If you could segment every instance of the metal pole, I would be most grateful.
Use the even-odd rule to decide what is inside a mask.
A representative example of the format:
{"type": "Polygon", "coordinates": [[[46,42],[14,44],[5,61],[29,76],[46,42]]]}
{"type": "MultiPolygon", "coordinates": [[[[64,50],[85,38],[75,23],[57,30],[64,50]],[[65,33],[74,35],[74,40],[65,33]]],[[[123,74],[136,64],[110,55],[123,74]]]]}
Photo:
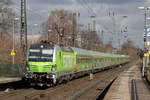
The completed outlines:
{"type": "Polygon", "coordinates": [[[120,42],[121,42],[119,37],[119,52],[120,54],[121,52],[121,43],[120,42]]]}
{"type": "Polygon", "coordinates": [[[95,17],[93,17],[93,32],[97,31],[96,30],[96,24],[95,17]]]}
{"type": "MultiPolygon", "coordinates": [[[[145,13],[145,24],[146,30],[148,28],[147,15],[147,13],[145,13]]],[[[147,66],[148,68],[149,59],[149,55],[147,58],[147,66]]],[[[148,42],[147,38],[146,41],[148,42]]],[[[145,30],[145,32],[146,32],[146,31],[145,30]]],[[[149,47],[148,46],[148,48],[149,48],[149,47]]]]}
{"type": "Polygon", "coordinates": [[[72,25],[73,23],[72,28],[72,33],[73,31],[72,36],[72,45],[74,48],[75,44],[75,21],[76,13],[73,13],[73,17],[72,22],[73,20],[72,25]]]}
{"type": "Polygon", "coordinates": [[[49,40],[49,32],[48,30],[47,37],[48,42],[49,40]]]}
{"type": "Polygon", "coordinates": [[[114,37],[116,37],[116,23],[114,11],[112,16],[113,26],[113,31],[112,42],[112,46],[114,42],[115,45],[115,43],[114,37]]]}
{"type": "MultiPolygon", "coordinates": [[[[94,47],[95,46],[96,48],[95,44],[96,34],[96,25],[95,16],[93,16],[95,15],[91,16],[91,18],[93,22],[93,28],[91,34],[92,32],[91,36],[94,40],[95,41],[91,42],[91,47],[94,47]]],[[[93,48],[94,51],[95,48],[93,48]]],[[[92,50],[92,48],[90,49],[92,50]]]]}
{"type": "MultiPolygon", "coordinates": [[[[28,46],[27,43],[27,20],[26,9],[26,5],[27,1],[25,0],[24,1],[24,18],[25,30],[25,60],[26,60],[27,47],[28,46]]],[[[25,61],[25,62],[26,62],[27,61],[25,61]]]]}
{"type": "Polygon", "coordinates": [[[32,45],[34,42],[34,26],[32,29],[32,45]]]}
{"type": "Polygon", "coordinates": [[[101,34],[101,40],[103,43],[103,35],[104,31],[102,29],[101,34]]]}
{"type": "Polygon", "coordinates": [[[93,51],[95,49],[95,52],[96,50],[96,45],[95,44],[96,40],[96,26],[95,15],[93,18],[93,35],[94,37],[93,46],[95,46],[95,47],[94,49],[93,47],[93,51]]]}
{"type": "Polygon", "coordinates": [[[20,26],[20,40],[22,53],[22,57],[23,63],[27,64],[26,63],[26,59],[27,45],[27,26],[26,13],[26,0],[21,0],[21,17],[20,21],[21,19],[20,26]]]}
{"type": "MultiPolygon", "coordinates": [[[[15,42],[14,44],[15,41],[14,40],[15,26],[15,20],[13,20],[13,51],[14,49],[15,42]]],[[[12,55],[13,59],[13,65],[14,63],[14,55],[12,55]]]]}
{"type": "MultiPolygon", "coordinates": [[[[147,28],[148,23],[147,25],[147,18],[146,20],[147,16],[147,10],[145,8],[145,14],[144,12],[145,18],[145,33],[146,35],[146,31],[148,27],[147,28]]],[[[146,62],[145,67],[148,67],[149,60],[149,56],[146,56],[146,62]]],[[[147,38],[145,44],[148,42],[147,38]]],[[[145,70],[145,68],[143,69],[145,70]]],[[[144,71],[144,72],[145,72],[146,71],[144,71]]]]}
{"type": "Polygon", "coordinates": [[[88,23],[88,24],[88,32],[92,31],[91,30],[90,26],[91,27],[90,23],[88,23]]]}
{"type": "MultiPolygon", "coordinates": [[[[145,56],[147,57],[144,56],[143,60],[143,64],[142,73],[144,74],[142,74],[144,78],[145,74],[145,68],[146,68],[148,64],[148,60],[150,60],[148,58],[150,57],[145,56]]],[[[147,13],[145,8],[144,17],[144,19],[145,23],[144,21],[145,25],[145,33],[146,35],[147,23],[147,18],[146,20],[147,16],[147,13]]],[[[147,42],[147,41],[146,37],[144,40],[145,40],[144,43],[145,46],[147,42]]]]}
{"type": "Polygon", "coordinates": [[[60,36],[58,34],[58,43],[60,46],[60,36]]]}
{"type": "MultiPolygon", "coordinates": [[[[146,36],[147,33],[148,23],[147,19],[148,21],[147,16],[147,10],[150,10],[150,7],[144,8],[146,7],[137,7],[141,10],[144,10],[144,20],[145,26],[144,27],[145,31],[144,29],[145,32],[144,32],[146,36]]],[[[147,51],[145,52],[144,53],[143,62],[142,75],[145,76],[145,68],[148,67],[149,61],[149,54],[148,55],[146,54],[150,51],[148,50],[148,52],[147,51]],[[145,55],[146,55],[146,56],[145,57],[145,55]]],[[[146,50],[149,49],[148,39],[146,38],[148,37],[144,36],[144,49],[146,49],[146,50]]]]}
{"type": "MultiPolygon", "coordinates": [[[[78,38],[78,33],[80,37],[80,27],[79,23],[80,19],[80,13],[78,11],[77,23],[77,29],[78,27],[77,31],[78,29],[77,36],[77,40],[78,38]]],[[[80,41],[78,45],[79,49],[81,46],[81,38],[80,41]]]]}
{"type": "Polygon", "coordinates": [[[144,74],[145,62],[145,57],[143,57],[143,62],[142,73],[143,78],[144,76],[145,72],[144,74]]]}

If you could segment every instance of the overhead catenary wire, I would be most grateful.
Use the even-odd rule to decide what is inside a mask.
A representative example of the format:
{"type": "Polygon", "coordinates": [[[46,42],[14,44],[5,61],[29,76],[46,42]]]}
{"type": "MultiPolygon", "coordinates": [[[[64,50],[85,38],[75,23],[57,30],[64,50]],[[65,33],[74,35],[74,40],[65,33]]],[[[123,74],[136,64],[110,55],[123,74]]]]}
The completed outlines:
{"type": "MultiPolygon", "coordinates": [[[[86,9],[88,11],[88,13],[90,13],[92,15],[94,14],[95,16],[97,16],[96,12],[88,4],[89,2],[87,2],[86,0],[79,0],[79,2],[84,9],[86,9]]],[[[43,16],[38,11],[33,11],[32,9],[29,9],[29,7],[27,7],[27,11],[28,11],[28,13],[32,13],[35,16],[37,15],[40,16],[41,19],[43,16]],[[37,14],[35,15],[35,14],[37,14]],[[33,13],[34,13],[34,14],[33,13]]],[[[98,24],[99,24],[99,26],[103,27],[105,29],[105,31],[111,32],[110,33],[114,33],[110,31],[110,29],[107,26],[101,23],[100,19],[98,19],[98,24]]],[[[14,6],[17,10],[20,11],[20,8],[18,7],[16,7],[21,5],[18,5],[18,2],[13,1],[15,3],[15,5],[17,5],[17,6],[14,6]]],[[[47,12],[49,12],[48,10],[47,12]]]]}
{"type": "MultiPolygon", "coordinates": [[[[97,16],[97,14],[93,9],[91,6],[92,6],[92,5],[90,6],[91,3],[94,4],[95,4],[94,1],[92,0],[92,3],[91,0],[82,0],[84,4],[81,4],[87,6],[86,8],[87,8],[90,14],[93,14],[97,16]],[[90,4],[89,5],[89,3],[90,3],[90,4]]],[[[97,26],[98,24],[100,28],[101,27],[105,30],[103,31],[107,31],[109,33],[114,34],[114,31],[113,33],[114,30],[111,30],[109,26],[108,28],[108,25],[106,25],[103,23],[102,23],[101,19],[97,19],[97,26]]],[[[110,6],[107,6],[108,10],[109,9],[109,13],[110,12],[110,6]],[[109,8],[108,8],[108,7],[109,7],[109,8]]],[[[95,2],[99,2],[97,0],[95,2]]],[[[117,33],[119,33],[118,31],[117,33]]],[[[101,1],[102,1],[103,0],[101,0],[101,1]]],[[[96,5],[93,5],[94,6],[96,5]]],[[[121,23],[120,22],[120,24],[121,24],[121,23]]]]}
{"type": "MultiPolygon", "coordinates": [[[[89,6],[88,6],[86,1],[84,0],[79,0],[79,4],[89,12],[87,13],[90,13],[91,15],[95,14],[93,15],[97,16],[97,13],[89,6]],[[84,2],[81,2],[82,1],[84,2]]],[[[98,19],[99,24],[98,22],[99,26],[102,26],[105,30],[106,31],[111,32],[109,33],[114,33],[111,31],[110,30],[108,27],[101,23],[100,19],[98,19]]]]}
{"type": "MultiPolygon", "coordinates": [[[[43,16],[38,11],[34,11],[28,7],[26,9],[28,11],[28,13],[30,13],[33,14],[35,17],[36,15],[40,16],[40,20],[43,16]],[[35,14],[37,14],[35,15],[35,14]],[[33,13],[34,13],[34,14],[33,13]]],[[[16,10],[18,10],[20,12],[21,9],[20,9],[20,5],[18,5],[18,2],[15,2],[15,1],[12,2],[14,3],[14,6],[12,6],[16,8],[16,10]],[[17,5],[15,6],[15,5],[17,5]]],[[[47,12],[48,12],[48,11],[47,12]]]]}

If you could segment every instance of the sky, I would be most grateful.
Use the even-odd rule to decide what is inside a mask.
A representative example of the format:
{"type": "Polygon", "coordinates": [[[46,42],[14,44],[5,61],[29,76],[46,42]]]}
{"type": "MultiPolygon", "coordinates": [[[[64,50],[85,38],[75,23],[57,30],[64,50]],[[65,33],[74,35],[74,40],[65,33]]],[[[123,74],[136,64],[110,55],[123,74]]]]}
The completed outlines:
{"type": "MultiPolygon", "coordinates": [[[[135,46],[137,46],[141,48],[143,47],[143,40],[144,20],[144,11],[138,9],[139,6],[143,6],[146,7],[150,6],[150,1],[148,0],[27,0],[27,6],[28,26],[28,30],[30,34],[34,24],[38,24],[38,26],[33,28],[36,30],[39,30],[42,23],[47,20],[48,17],[50,12],[57,9],[57,10],[61,9],[68,10],[73,12],[80,13],[80,17],[78,19],[78,23],[81,24],[85,24],[84,28],[86,28],[88,23],[92,23],[90,16],[95,15],[96,17],[96,30],[99,31],[104,30],[103,41],[104,43],[108,43],[109,41],[113,39],[113,45],[114,47],[118,47],[118,39],[122,39],[121,44],[127,40],[127,38],[133,42],[135,46]],[[125,32],[121,33],[122,32],[120,31],[125,29],[126,26],[129,32],[125,32]],[[123,16],[128,16],[124,18],[123,16]],[[125,36],[128,38],[123,37],[125,36]],[[114,12],[114,17],[113,15],[114,12]]],[[[15,8],[19,14],[20,10],[20,0],[13,0],[14,4],[14,10],[15,8]]],[[[97,33],[100,35],[101,37],[101,33],[97,33]]]]}

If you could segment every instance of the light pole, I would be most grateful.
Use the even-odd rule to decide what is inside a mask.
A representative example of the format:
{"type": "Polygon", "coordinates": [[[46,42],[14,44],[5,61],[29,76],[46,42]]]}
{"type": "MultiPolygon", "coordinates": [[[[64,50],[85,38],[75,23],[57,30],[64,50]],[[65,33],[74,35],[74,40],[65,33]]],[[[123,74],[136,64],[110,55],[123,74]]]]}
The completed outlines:
{"type": "Polygon", "coordinates": [[[14,51],[15,47],[15,22],[19,20],[19,18],[14,18],[13,21],[13,45],[12,54],[11,52],[13,59],[12,58],[13,62],[13,64],[16,62],[14,60],[16,59],[14,58],[15,56],[15,49],[14,51]]]}
{"type": "Polygon", "coordinates": [[[114,12],[110,13],[112,12],[109,12],[109,16],[112,20],[113,25],[112,27],[113,29],[111,30],[113,30],[111,39],[112,47],[114,42],[115,45],[115,41],[114,37],[116,37],[116,18],[114,17],[116,17],[114,12]]]}
{"type": "MultiPolygon", "coordinates": [[[[78,34],[81,41],[82,41],[81,32],[81,28],[85,25],[81,24],[78,24],[78,31],[79,33],[78,34]]],[[[79,46],[80,48],[82,44],[82,43],[80,41],[79,46]]]]}
{"type": "MultiPolygon", "coordinates": [[[[122,27],[121,29],[118,33],[118,41],[119,53],[121,53],[121,39],[123,41],[122,37],[122,33],[124,33],[128,31],[127,28],[126,26],[122,31],[122,27]]],[[[128,17],[129,16],[120,16],[124,19],[128,17]]]]}
{"type": "MultiPolygon", "coordinates": [[[[150,7],[138,7],[138,9],[143,10],[144,10],[144,15],[145,27],[144,25],[145,34],[146,36],[146,32],[148,27],[148,21],[147,14],[147,10],[150,10],[150,7]]],[[[145,68],[148,67],[149,60],[149,56],[144,57],[146,56],[143,57],[143,62],[142,75],[145,76],[145,68]]],[[[144,37],[144,47],[145,45],[147,50],[148,49],[147,46],[146,46],[148,42],[147,38],[144,37]]],[[[149,46],[149,45],[148,44],[148,46],[149,46]]],[[[145,47],[144,48],[145,50],[145,47]]]]}
{"type": "MultiPolygon", "coordinates": [[[[94,15],[92,16],[91,17],[92,22],[93,20],[93,24],[92,35],[94,39],[92,40],[96,40],[95,39],[96,34],[95,36],[96,33],[96,22],[95,17],[97,16],[94,15]]],[[[92,41],[91,47],[94,46],[95,46],[95,43],[94,42],[96,41],[92,41]]],[[[95,49],[94,47],[93,50],[95,49]]],[[[93,48],[91,48],[91,49],[92,49],[93,48]]]]}
{"type": "Polygon", "coordinates": [[[34,28],[39,25],[37,24],[33,24],[32,31],[32,45],[34,42],[34,28]]]}
{"type": "Polygon", "coordinates": [[[72,46],[75,47],[75,34],[76,22],[76,13],[73,13],[72,18],[72,46]]]}

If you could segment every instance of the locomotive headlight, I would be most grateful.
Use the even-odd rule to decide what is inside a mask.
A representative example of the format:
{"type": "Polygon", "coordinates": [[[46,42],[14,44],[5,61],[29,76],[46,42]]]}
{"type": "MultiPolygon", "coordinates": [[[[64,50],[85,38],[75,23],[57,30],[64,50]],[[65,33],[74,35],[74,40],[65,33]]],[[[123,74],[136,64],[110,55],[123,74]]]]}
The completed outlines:
{"type": "Polygon", "coordinates": [[[29,67],[26,67],[27,72],[29,69],[29,67]]]}
{"type": "Polygon", "coordinates": [[[25,78],[32,78],[32,76],[33,74],[29,72],[28,72],[26,73],[25,74],[25,78]]]}
{"type": "Polygon", "coordinates": [[[56,67],[58,67],[56,65],[52,65],[52,67],[51,71],[56,71],[56,67]]]}

